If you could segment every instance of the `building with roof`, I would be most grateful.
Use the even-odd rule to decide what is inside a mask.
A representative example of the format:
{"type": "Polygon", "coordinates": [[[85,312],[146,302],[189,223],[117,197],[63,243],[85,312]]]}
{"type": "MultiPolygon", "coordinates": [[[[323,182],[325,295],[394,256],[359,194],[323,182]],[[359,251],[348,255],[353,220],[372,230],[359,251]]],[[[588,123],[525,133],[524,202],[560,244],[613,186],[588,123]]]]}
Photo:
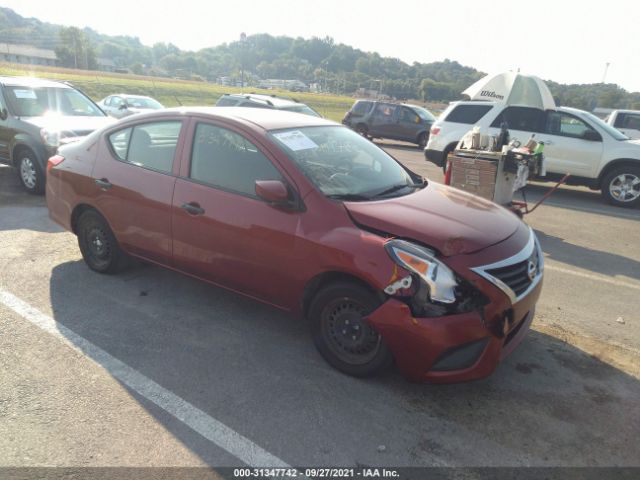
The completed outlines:
{"type": "Polygon", "coordinates": [[[57,62],[57,56],[53,50],[39,48],[29,45],[20,44],[0,43],[0,61],[36,65],[56,66],[57,62]]]}

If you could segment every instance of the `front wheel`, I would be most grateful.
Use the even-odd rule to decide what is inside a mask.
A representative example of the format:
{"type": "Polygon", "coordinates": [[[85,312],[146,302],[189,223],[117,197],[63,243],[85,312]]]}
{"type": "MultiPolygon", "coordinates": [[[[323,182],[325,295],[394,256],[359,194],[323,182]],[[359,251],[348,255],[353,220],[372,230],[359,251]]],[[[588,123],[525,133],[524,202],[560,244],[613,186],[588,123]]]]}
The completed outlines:
{"type": "Polygon", "coordinates": [[[635,207],[640,205],[640,167],[634,166],[624,166],[615,169],[604,178],[601,191],[604,198],[613,205],[630,208],[635,207]]]}
{"type": "Polygon", "coordinates": [[[105,219],[97,212],[93,210],[87,210],[79,216],[76,232],[77,230],[78,243],[84,260],[89,268],[99,273],[115,273],[123,269],[127,264],[128,257],[121,249],[114,235],[105,219]]]}
{"type": "Polygon", "coordinates": [[[356,284],[341,282],[326,286],[316,295],[309,309],[309,317],[312,323],[312,334],[315,345],[325,360],[335,368],[349,375],[360,377],[370,376],[388,367],[392,362],[392,356],[379,333],[374,330],[364,318],[376,309],[380,303],[376,297],[366,289],[356,284]]]}
{"type": "Polygon", "coordinates": [[[40,194],[44,192],[45,182],[45,175],[34,153],[29,150],[24,149],[19,152],[16,164],[20,180],[23,187],[26,191],[32,194],[40,194]]]}

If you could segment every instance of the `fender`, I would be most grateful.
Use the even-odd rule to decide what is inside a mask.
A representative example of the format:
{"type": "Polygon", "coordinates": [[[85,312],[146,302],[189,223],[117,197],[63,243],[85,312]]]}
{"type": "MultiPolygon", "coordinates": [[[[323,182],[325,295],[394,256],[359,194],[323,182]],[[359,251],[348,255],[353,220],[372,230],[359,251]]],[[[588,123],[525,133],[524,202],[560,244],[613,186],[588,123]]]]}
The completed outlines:
{"type": "Polygon", "coordinates": [[[621,158],[610,161],[606,164],[602,169],[598,177],[597,182],[598,187],[600,187],[605,176],[613,169],[623,165],[632,165],[640,167],[640,159],[628,158],[621,158]]]}
{"type": "Polygon", "coordinates": [[[25,133],[18,133],[12,140],[10,146],[10,164],[15,166],[16,158],[16,154],[20,147],[26,147],[34,153],[40,166],[44,171],[46,167],[46,162],[49,157],[55,153],[55,150],[49,150],[43,145],[41,141],[36,140],[32,136],[25,133]]]}

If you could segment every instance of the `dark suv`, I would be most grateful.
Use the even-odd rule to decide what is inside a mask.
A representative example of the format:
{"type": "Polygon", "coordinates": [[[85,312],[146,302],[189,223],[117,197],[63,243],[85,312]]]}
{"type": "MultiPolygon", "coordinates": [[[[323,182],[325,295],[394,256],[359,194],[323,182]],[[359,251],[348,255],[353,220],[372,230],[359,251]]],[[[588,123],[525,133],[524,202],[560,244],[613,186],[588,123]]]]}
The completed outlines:
{"type": "Polygon", "coordinates": [[[309,106],[296,100],[282,97],[278,97],[274,95],[255,94],[224,94],[217,101],[216,106],[232,106],[243,107],[266,108],[282,110],[320,117],[322,116],[309,106]]]}
{"type": "Polygon", "coordinates": [[[369,100],[357,100],[341,122],[365,136],[372,138],[384,138],[415,143],[422,148],[426,147],[431,126],[437,120],[429,111],[422,107],[408,104],[401,104],[369,100]]]}
{"type": "Polygon", "coordinates": [[[45,184],[45,166],[48,158],[54,154],[58,146],[75,140],[113,121],[90,99],[80,91],[64,83],[26,77],[0,77],[0,162],[16,167],[23,187],[31,193],[43,193],[45,184]]]}

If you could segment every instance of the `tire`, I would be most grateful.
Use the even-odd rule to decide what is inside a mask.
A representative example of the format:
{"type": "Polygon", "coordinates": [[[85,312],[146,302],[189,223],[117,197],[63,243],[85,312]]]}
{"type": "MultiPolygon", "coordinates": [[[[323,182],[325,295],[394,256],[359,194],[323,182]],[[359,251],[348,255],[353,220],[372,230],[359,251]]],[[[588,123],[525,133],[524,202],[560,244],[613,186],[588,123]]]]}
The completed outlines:
{"type": "Polygon", "coordinates": [[[20,181],[24,189],[31,194],[40,194],[44,193],[45,185],[45,174],[38,161],[34,153],[28,149],[21,149],[18,153],[16,162],[15,163],[20,181]]]}
{"type": "Polygon", "coordinates": [[[640,206],[640,166],[629,165],[616,168],[606,175],[603,180],[601,188],[601,192],[603,196],[610,204],[621,207],[630,208],[640,206]]]}
{"type": "Polygon", "coordinates": [[[361,124],[357,124],[355,129],[357,133],[368,139],[370,139],[369,135],[368,134],[368,128],[365,124],[359,123],[361,124]]]}
{"type": "Polygon", "coordinates": [[[422,132],[418,137],[417,142],[420,149],[425,149],[428,141],[428,136],[426,132],[422,132]]]}
{"type": "Polygon", "coordinates": [[[78,220],[76,229],[79,247],[85,262],[90,269],[103,274],[111,274],[119,272],[128,265],[128,257],[121,249],[114,235],[105,219],[99,213],[94,210],[87,210],[81,214],[78,220]]]}
{"type": "Polygon", "coordinates": [[[338,370],[351,376],[362,377],[374,375],[389,367],[393,361],[392,355],[379,334],[364,321],[363,317],[377,308],[380,304],[379,300],[368,290],[356,284],[347,282],[338,282],[325,287],[316,294],[309,308],[309,318],[312,323],[311,328],[313,340],[319,352],[328,363],[338,370]]]}

